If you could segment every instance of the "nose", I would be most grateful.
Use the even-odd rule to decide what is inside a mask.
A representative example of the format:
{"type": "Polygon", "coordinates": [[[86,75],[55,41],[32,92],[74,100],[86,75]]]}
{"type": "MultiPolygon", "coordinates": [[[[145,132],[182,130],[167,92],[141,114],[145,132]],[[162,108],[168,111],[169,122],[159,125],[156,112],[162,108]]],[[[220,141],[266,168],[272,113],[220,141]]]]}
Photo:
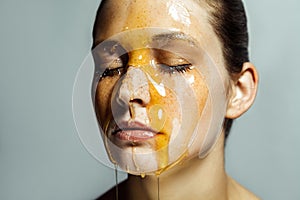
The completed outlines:
{"type": "Polygon", "coordinates": [[[121,84],[118,92],[117,101],[120,105],[127,106],[131,104],[137,104],[140,106],[145,107],[150,101],[150,97],[149,86],[147,76],[144,71],[139,68],[130,66],[127,70],[127,73],[123,76],[125,77],[121,80],[121,84]]]}
{"type": "Polygon", "coordinates": [[[128,53],[129,55],[128,67],[127,71],[122,80],[119,92],[118,98],[121,104],[129,105],[136,104],[144,107],[149,103],[150,99],[149,86],[146,71],[147,66],[151,63],[151,52],[148,48],[142,49],[134,50],[128,53]]]}

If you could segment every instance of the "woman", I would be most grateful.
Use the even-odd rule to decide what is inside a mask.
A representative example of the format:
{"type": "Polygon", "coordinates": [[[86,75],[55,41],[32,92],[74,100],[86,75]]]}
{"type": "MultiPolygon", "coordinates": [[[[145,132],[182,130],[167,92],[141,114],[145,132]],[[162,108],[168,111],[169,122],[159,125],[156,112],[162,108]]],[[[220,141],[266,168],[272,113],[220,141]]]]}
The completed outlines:
{"type": "Polygon", "coordinates": [[[255,99],[258,80],[256,69],[248,60],[248,37],[245,12],[241,0],[218,0],[214,1],[202,0],[153,0],[149,1],[117,0],[107,0],[102,2],[97,14],[93,35],[93,54],[96,68],[95,73],[93,95],[97,117],[108,155],[112,163],[129,173],[129,178],[118,186],[117,191],[112,189],[98,199],[139,199],[258,199],[253,194],[244,188],[227,175],[224,169],[224,144],[233,120],[247,111],[255,99]]]}

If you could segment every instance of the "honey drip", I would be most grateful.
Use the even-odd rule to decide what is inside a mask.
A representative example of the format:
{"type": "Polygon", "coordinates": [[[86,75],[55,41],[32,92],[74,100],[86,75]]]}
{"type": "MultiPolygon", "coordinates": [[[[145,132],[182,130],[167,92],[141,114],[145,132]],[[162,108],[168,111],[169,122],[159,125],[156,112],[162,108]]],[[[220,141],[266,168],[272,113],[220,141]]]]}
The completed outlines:
{"type": "Polygon", "coordinates": [[[104,145],[106,149],[108,156],[111,162],[116,166],[117,166],[117,162],[114,158],[112,153],[109,147],[109,142],[110,142],[108,137],[107,135],[107,131],[109,127],[109,120],[111,119],[111,115],[110,113],[104,125],[104,145]]]}
{"type": "Polygon", "coordinates": [[[155,141],[156,145],[157,157],[158,169],[163,168],[168,165],[169,158],[168,155],[168,145],[170,137],[171,129],[172,131],[170,120],[167,119],[166,113],[162,110],[160,114],[162,116],[159,116],[159,110],[160,112],[162,106],[159,106],[163,103],[160,101],[162,98],[155,88],[151,82],[150,87],[151,100],[147,107],[149,107],[148,111],[148,115],[150,119],[151,128],[152,127],[156,128],[156,130],[160,132],[163,131],[163,134],[160,134],[156,135],[155,141]]]}
{"type": "Polygon", "coordinates": [[[140,169],[136,161],[135,154],[136,156],[136,147],[132,147],[132,158],[134,165],[134,166],[137,172],[138,171],[140,170],[140,169]]]}
{"type": "Polygon", "coordinates": [[[116,182],[115,187],[115,192],[116,200],[118,200],[118,174],[117,165],[113,165],[115,166],[115,184],[116,182]]]}
{"type": "Polygon", "coordinates": [[[155,174],[157,175],[155,176],[158,176],[165,171],[177,165],[177,164],[181,164],[188,155],[188,152],[187,151],[181,155],[178,160],[177,160],[173,163],[171,165],[165,166],[165,167],[158,170],[157,170],[155,174]]]}
{"type": "Polygon", "coordinates": [[[160,200],[160,179],[158,174],[157,179],[157,199],[160,200]]]}
{"type": "MultiPolygon", "coordinates": [[[[164,98],[159,92],[157,87],[165,87],[161,85],[162,81],[162,77],[158,75],[159,73],[156,68],[152,64],[152,59],[151,50],[147,48],[132,51],[129,53],[131,58],[128,63],[128,65],[133,67],[137,67],[144,71],[148,75],[149,81],[149,87],[151,99],[147,107],[148,115],[150,119],[150,124],[152,128],[159,132],[163,131],[163,134],[158,134],[155,139],[155,149],[157,152],[157,161],[159,169],[164,168],[168,165],[169,158],[168,157],[168,145],[170,138],[170,134],[172,131],[172,125],[171,120],[172,116],[167,116],[163,108],[166,105],[171,105],[175,102],[166,102],[167,98],[164,98]]],[[[176,99],[170,90],[165,92],[169,99],[176,99]]],[[[164,90],[167,88],[163,88],[164,90]]]]}
{"type": "Polygon", "coordinates": [[[145,178],[146,174],[144,173],[142,173],[140,174],[141,178],[145,178]]]}

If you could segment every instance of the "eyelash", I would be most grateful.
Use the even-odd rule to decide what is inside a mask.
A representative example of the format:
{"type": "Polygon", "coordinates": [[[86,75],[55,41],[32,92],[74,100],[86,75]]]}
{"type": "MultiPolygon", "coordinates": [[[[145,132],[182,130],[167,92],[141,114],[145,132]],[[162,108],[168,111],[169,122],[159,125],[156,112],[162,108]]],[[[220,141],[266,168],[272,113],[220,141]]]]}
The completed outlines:
{"type": "Polygon", "coordinates": [[[119,57],[113,61],[110,65],[110,67],[106,68],[100,77],[103,78],[107,77],[107,76],[111,77],[116,75],[120,75],[124,73],[124,71],[125,67],[124,67],[128,61],[127,57],[125,56],[127,55],[122,55],[124,56],[119,57]],[[115,66],[116,67],[111,67],[111,66],[115,66]]]}
{"type": "Polygon", "coordinates": [[[192,68],[192,64],[186,64],[176,65],[170,66],[163,64],[159,64],[160,66],[160,70],[165,73],[173,74],[177,72],[182,73],[184,73],[191,70],[192,68]]]}
{"type": "MultiPolygon", "coordinates": [[[[166,73],[173,74],[177,72],[180,73],[184,73],[188,71],[192,70],[192,64],[187,64],[175,65],[171,66],[163,64],[158,64],[159,68],[161,72],[166,73]]],[[[116,75],[120,75],[125,72],[124,71],[125,67],[124,66],[113,68],[106,68],[104,72],[102,73],[101,78],[107,77],[107,76],[111,77],[116,75]]]]}
{"type": "Polygon", "coordinates": [[[109,76],[111,77],[117,75],[121,75],[123,73],[124,67],[119,67],[117,68],[111,68],[113,69],[109,68],[106,68],[102,75],[101,74],[101,78],[103,78],[109,76]]]}

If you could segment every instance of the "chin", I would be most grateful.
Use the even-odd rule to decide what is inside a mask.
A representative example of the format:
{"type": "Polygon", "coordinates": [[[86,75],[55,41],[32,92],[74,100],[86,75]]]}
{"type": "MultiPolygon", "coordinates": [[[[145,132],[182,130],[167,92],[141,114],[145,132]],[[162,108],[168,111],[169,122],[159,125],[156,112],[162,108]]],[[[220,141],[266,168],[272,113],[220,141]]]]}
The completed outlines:
{"type": "Polygon", "coordinates": [[[138,143],[126,142],[122,141],[121,143],[119,142],[107,140],[106,143],[106,149],[110,159],[112,163],[116,165],[122,170],[128,173],[136,175],[147,174],[155,173],[158,169],[159,163],[157,159],[158,157],[158,153],[152,146],[151,142],[138,143]]]}
{"type": "Polygon", "coordinates": [[[172,146],[168,145],[160,149],[156,149],[155,137],[147,140],[138,141],[122,140],[115,136],[108,139],[105,142],[107,152],[112,163],[116,165],[122,170],[130,174],[137,175],[146,175],[159,174],[163,171],[177,164],[181,161],[187,156],[187,148],[180,148],[180,146],[176,146],[178,142],[173,142],[172,146]]]}

